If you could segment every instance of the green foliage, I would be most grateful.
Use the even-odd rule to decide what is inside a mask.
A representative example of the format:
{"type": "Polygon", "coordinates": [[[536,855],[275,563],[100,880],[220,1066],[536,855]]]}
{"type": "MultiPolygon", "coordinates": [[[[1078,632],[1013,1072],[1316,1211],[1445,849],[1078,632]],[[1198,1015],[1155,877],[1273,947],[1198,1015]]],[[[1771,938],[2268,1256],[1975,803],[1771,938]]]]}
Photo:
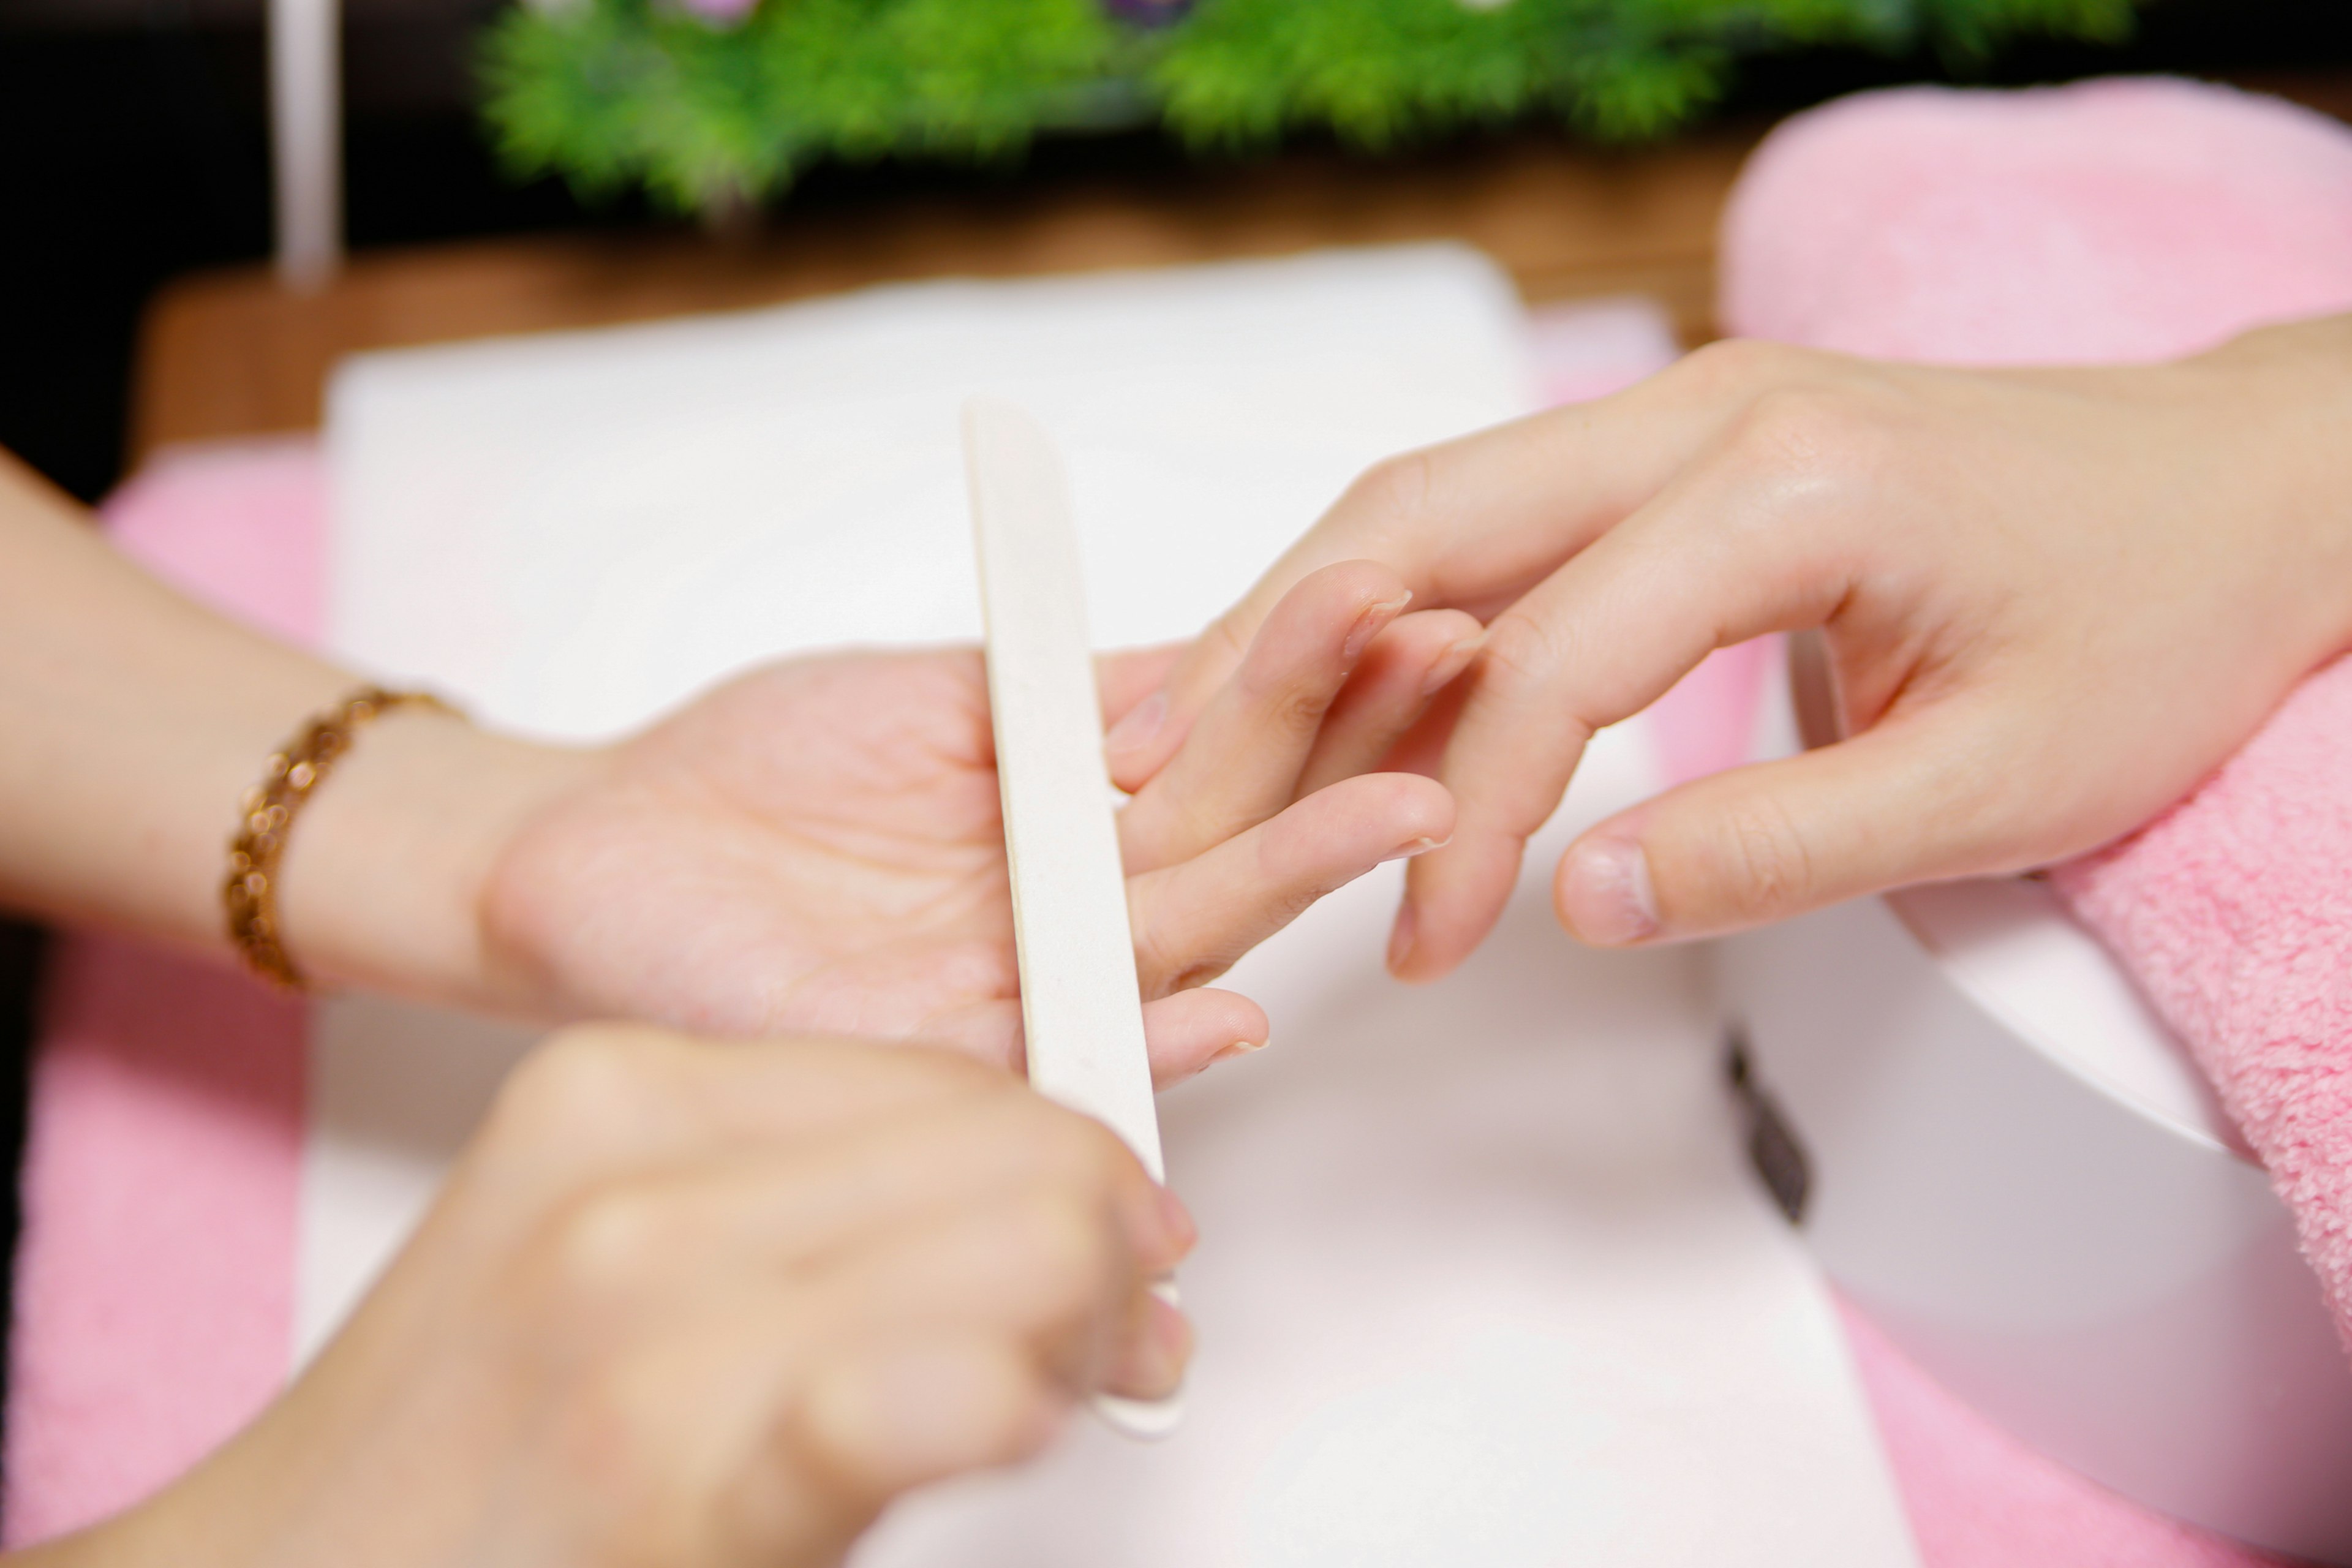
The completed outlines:
{"type": "Polygon", "coordinates": [[[1042,131],[1126,115],[1158,119],[1192,146],[1233,149],[1265,146],[1291,131],[1324,129],[1367,149],[1547,111],[1603,140],[1653,138],[1685,122],[1719,95],[1742,55],[1811,43],[1936,48],[1956,62],[1980,60],[2008,37],[2032,31],[2110,41],[2128,33],[2134,0],[1509,0],[1475,6],[1461,0],[1204,0],[1173,26],[1139,29],[1109,17],[1097,0],[765,0],[738,26],[712,24],[666,0],[571,0],[554,9],[513,8],[488,31],[483,65],[488,115],[508,165],[519,174],[559,172],[586,194],[639,185],[679,210],[722,208],[777,194],[815,160],[908,155],[992,160],[1017,155],[1042,131]]]}
{"type": "Polygon", "coordinates": [[[592,195],[640,182],[661,202],[684,209],[707,208],[772,194],[820,156],[862,159],[895,153],[989,158],[1017,153],[1035,132],[1048,105],[1103,79],[1125,37],[1090,0],[771,0],[732,29],[647,0],[578,0],[560,10],[510,9],[488,32],[483,66],[489,117],[508,166],[522,174],[558,171],[592,195]]]}

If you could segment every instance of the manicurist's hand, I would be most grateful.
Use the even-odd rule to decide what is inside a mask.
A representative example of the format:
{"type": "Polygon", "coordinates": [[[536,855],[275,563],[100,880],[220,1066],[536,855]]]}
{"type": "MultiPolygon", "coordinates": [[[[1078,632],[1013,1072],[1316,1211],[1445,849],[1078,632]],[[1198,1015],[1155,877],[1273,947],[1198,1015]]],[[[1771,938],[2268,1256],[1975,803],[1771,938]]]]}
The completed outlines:
{"type": "Polygon", "coordinates": [[[1452,845],[1414,862],[1390,954],[1408,978],[1444,974],[1477,943],[1502,909],[1528,837],[1554,810],[1591,733],[1647,706],[1710,650],[1772,631],[1820,628],[1827,653],[1834,745],[1686,784],[1591,829],[1567,851],[1554,886],[1559,917],[1586,941],[1613,944],[1722,931],[1901,883],[2039,867],[2118,837],[2184,794],[2257,726],[2297,678],[2352,642],[2352,317],[2265,330],[2200,358],[2158,367],[1969,372],[1878,363],[1751,342],[1719,343],[1630,391],[1393,459],[1366,475],[1183,659],[1165,684],[1166,721],[1148,743],[1111,752],[1115,776],[1131,787],[1161,772],[1286,590],[1329,562],[1367,557],[1392,565],[1421,605],[1464,608],[1488,623],[1478,660],[1411,743],[1433,755],[1459,807],[1452,845]]]}
{"type": "Polygon", "coordinates": [[[1076,1401],[1097,1391],[1156,1397],[1179,1382],[1191,1344],[1184,1320],[1147,1289],[1192,1246],[1191,1221],[1102,1126],[1047,1103],[1004,1073],[952,1055],[818,1041],[706,1043],[648,1029],[604,1026],[561,1037],[520,1068],[420,1230],[344,1330],[280,1402],[194,1472],[146,1506],[36,1554],[38,1561],[98,1568],[294,1568],[331,1563],[384,1568],[804,1568],[834,1563],[893,1496],[936,1479],[1023,1458],[1045,1443],[1076,1401]]]}

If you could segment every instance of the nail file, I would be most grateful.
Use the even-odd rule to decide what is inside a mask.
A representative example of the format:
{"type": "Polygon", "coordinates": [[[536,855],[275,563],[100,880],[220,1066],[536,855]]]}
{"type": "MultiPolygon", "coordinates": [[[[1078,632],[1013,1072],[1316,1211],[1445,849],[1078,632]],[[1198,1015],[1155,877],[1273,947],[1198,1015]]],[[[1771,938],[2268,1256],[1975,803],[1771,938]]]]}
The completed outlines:
{"type": "MultiPolygon", "coordinates": [[[[986,631],[986,658],[1015,928],[1029,1082],[1045,1096],[1104,1122],[1125,1142],[1154,1181],[1164,1179],[1159,1131],[1086,616],[1076,537],[1062,464],[1045,431],[1022,409],[998,398],[973,398],[963,406],[962,430],[986,631]]],[[[1173,1430],[1181,1410],[1178,1397],[1148,1402],[1100,1395],[1096,1407],[1111,1426],[1133,1436],[1160,1436],[1173,1430]]],[[[1173,1305],[1173,1280],[1161,1280],[1154,1289],[1173,1305]]]]}

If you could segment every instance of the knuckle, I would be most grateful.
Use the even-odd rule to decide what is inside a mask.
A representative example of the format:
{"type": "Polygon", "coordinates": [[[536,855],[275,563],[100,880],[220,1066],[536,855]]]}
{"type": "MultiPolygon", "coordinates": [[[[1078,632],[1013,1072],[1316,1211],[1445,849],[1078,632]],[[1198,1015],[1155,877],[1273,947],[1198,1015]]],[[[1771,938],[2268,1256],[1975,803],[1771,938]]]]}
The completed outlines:
{"type": "Polygon", "coordinates": [[[607,1297],[631,1282],[656,1276],[667,1240],[673,1233],[677,1217],[654,1195],[632,1185],[608,1187],[574,1201],[555,1223],[551,1247],[560,1279],[570,1293],[594,1298],[607,1297]]]}
{"type": "Polygon", "coordinates": [[[1062,1189],[1073,1197],[1097,1198],[1111,1190],[1132,1162],[1124,1146],[1102,1123],[1063,1109],[1034,1096],[1026,1102],[1034,1125],[1025,1135],[1062,1189]]]}
{"type": "Polygon", "coordinates": [[[1571,652],[1551,626],[1537,616],[1514,610],[1497,616],[1489,627],[1480,654],[1484,679],[1507,689],[1533,688],[1543,683],[1549,673],[1564,667],[1571,652]]]}
{"type": "Polygon", "coordinates": [[[1433,514],[1436,486],[1436,460],[1429,449],[1414,449],[1384,458],[1364,470],[1349,486],[1339,507],[1374,537],[1416,525],[1433,514]]]}
{"type": "Polygon", "coordinates": [[[1815,857],[1802,831],[1778,802],[1767,795],[1736,803],[1726,813],[1721,837],[1726,900],[1734,915],[1744,920],[1767,920],[1797,910],[1808,900],[1818,881],[1815,857]]]}
{"type": "Polygon", "coordinates": [[[1245,658],[1254,637],[1254,617],[1247,614],[1246,606],[1237,606],[1219,616],[1207,628],[1204,637],[1212,645],[1221,650],[1231,663],[1237,665],[1245,658]]]}
{"type": "Polygon", "coordinates": [[[1150,999],[1164,994],[1169,977],[1181,969],[1183,961],[1173,947],[1171,935],[1160,918],[1137,912],[1130,904],[1130,921],[1133,952],[1142,993],[1150,999]]]}
{"type": "Polygon", "coordinates": [[[1278,737],[1288,742],[1315,735],[1320,728],[1329,705],[1327,692],[1313,687],[1293,683],[1267,695],[1264,707],[1266,722],[1278,737]]]}
{"type": "Polygon", "coordinates": [[[1287,740],[1312,735],[1320,728],[1333,694],[1322,682],[1322,672],[1295,669],[1256,670],[1244,662],[1236,676],[1238,689],[1253,715],[1253,722],[1272,731],[1274,738],[1287,740]]]}
{"type": "Polygon", "coordinates": [[[1735,423],[1730,437],[1733,451],[1775,476],[1825,486],[1860,478],[1875,467],[1880,446],[1879,421],[1868,399],[1845,387],[1822,384],[1779,384],[1758,395],[1735,423]]]}
{"type": "Polygon", "coordinates": [[[1100,1297],[1113,1273],[1116,1255],[1108,1213],[1098,1199],[1084,1198],[1064,1186],[1050,1186],[1037,1190],[1020,1203],[1012,1229],[1011,1251],[1022,1273],[1051,1301],[1066,1309],[1100,1297]]]}
{"type": "Polygon", "coordinates": [[[1707,343],[1682,357],[1672,373],[1701,395],[1733,395],[1758,391],[1788,378],[1806,361],[1805,352],[1764,339],[1727,338],[1707,343]]]}
{"type": "Polygon", "coordinates": [[[492,1112],[493,1138],[534,1146],[550,1140],[563,1147],[594,1146],[636,1122],[647,1090],[661,1079],[667,1054],[656,1044],[651,1032],[621,1026],[599,1026],[567,1029],[524,1059],[502,1087],[492,1112]]]}

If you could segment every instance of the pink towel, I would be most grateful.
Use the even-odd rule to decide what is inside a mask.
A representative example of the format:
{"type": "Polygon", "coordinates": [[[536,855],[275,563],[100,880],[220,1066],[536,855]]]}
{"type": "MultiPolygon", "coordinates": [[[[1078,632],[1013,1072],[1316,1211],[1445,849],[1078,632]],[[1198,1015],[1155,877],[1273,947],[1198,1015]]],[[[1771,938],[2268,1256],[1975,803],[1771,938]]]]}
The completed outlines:
{"type": "MultiPolygon", "coordinates": [[[[1955,363],[2151,361],[2196,352],[2263,322],[2352,310],[2352,131],[2332,119],[2270,99],[2178,79],[2129,79],[2007,94],[1914,89],[1857,97],[1789,121],[1755,155],[1726,217],[1724,319],[1736,332],[1882,356],[1955,363]]],[[[2352,658],[2315,673],[2244,750],[2190,798],[2125,844],[2058,871],[2057,887],[2123,961],[2193,1052],[2297,1217],[2303,1244],[2352,1347],[2352,658]]]]}

